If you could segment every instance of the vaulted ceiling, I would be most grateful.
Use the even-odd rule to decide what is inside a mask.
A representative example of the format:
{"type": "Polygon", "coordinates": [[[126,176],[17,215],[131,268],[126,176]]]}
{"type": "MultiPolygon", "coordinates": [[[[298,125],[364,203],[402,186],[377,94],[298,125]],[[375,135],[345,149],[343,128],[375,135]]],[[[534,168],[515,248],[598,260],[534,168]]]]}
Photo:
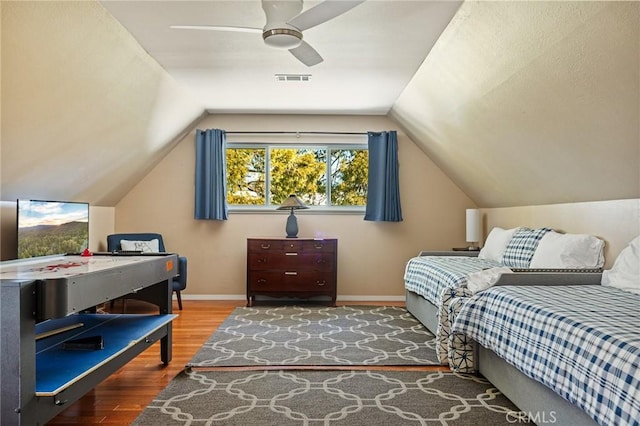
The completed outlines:
{"type": "MultiPolygon", "coordinates": [[[[102,5],[128,30],[148,53],[170,74],[191,91],[209,112],[323,113],[386,114],[419,67],[440,35],[460,6],[461,1],[364,1],[345,13],[302,32],[303,40],[312,46],[324,59],[320,64],[308,67],[293,57],[287,50],[267,46],[259,33],[184,30],[170,27],[175,25],[226,26],[261,28],[265,25],[265,13],[260,0],[227,1],[101,1],[102,5]],[[278,82],[275,75],[308,75],[308,81],[278,82]]],[[[323,2],[315,0],[265,0],[265,7],[298,5],[308,12],[323,2]]],[[[289,9],[281,12],[286,16],[289,9]]]]}
{"type": "MultiPolygon", "coordinates": [[[[379,114],[387,115],[481,207],[640,198],[640,2],[457,2],[368,0],[335,19],[304,32],[304,37],[325,59],[309,69],[288,53],[263,45],[260,35],[169,29],[169,25],[231,25],[262,27],[265,19],[259,1],[0,2],[2,21],[1,200],[12,200],[25,196],[88,201],[97,205],[115,205],[206,113],[379,114]],[[278,83],[273,74],[311,74],[309,83],[278,83]]],[[[305,10],[319,3],[308,1],[305,10]]]]}

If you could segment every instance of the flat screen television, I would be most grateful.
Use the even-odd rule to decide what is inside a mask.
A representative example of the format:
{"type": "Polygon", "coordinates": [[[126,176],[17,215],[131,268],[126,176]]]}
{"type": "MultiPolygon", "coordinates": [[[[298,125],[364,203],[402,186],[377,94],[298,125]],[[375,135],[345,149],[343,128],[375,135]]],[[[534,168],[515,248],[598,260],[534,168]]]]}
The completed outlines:
{"type": "Polygon", "coordinates": [[[19,259],[42,256],[71,253],[80,253],[88,248],[89,234],[89,204],[80,202],[51,201],[37,200],[18,200],[17,211],[17,251],[19,259]]]}

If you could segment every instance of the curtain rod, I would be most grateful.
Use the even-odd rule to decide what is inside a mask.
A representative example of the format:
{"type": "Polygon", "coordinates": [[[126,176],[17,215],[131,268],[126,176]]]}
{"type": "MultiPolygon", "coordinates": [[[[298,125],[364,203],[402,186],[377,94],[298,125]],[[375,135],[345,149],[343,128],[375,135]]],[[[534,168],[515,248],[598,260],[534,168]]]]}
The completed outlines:
{"type": "Polygon", "coordinates": [[[246,134],[285,134],[300,135],[304,134],[317,135],[367,135],[369,132],[330,132],[308,131],[297,132],[285,131],[226,131],[226,134],[235,134],[239,135],[246,134]]]}

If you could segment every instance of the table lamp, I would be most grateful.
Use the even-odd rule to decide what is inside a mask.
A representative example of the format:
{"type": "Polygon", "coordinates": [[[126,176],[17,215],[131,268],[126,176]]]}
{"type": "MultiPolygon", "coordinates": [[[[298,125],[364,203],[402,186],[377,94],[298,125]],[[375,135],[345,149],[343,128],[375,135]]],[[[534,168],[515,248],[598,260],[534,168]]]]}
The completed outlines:
{"type": "Polygon", "coordinates": [[[288,217],[286,224],[286,228],[287,238],[297,238],[298,230],[297,218],[294,214],[294,210],[303,209],[308,209],[309,207],[305,206],[303,202],[294,194],[291,194],[276,210],[285,210],[290,209],[290,214],[288,217]]]}
{"type": "Polygon", "coordinates": [[[474,244],[479,242],[481,238],[481,224],[480,209],[466,209],[466,241],[471,245],[467,248],[470,250],[479,250],[474,244]]]}

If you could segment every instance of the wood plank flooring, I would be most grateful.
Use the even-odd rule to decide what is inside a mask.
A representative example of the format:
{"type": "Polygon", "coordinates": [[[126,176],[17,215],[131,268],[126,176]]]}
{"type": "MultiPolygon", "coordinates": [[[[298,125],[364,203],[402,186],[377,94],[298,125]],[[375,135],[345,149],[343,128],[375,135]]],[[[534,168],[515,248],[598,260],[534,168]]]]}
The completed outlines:
{"type": "MultiPolygon", "coordinates": [[[[245,301],[196,301],[184,300],[182,312],[178,310],[174,301],[174,312],[180,315],[173,321],[173,360],[165,367],[160,360],[159,344],[155,344],[107,379],[48,423],[48,425],[85,425],[90,424],[129,425],[183,368],[207,339],[236,307],[245,306],[245,301]]],[[[131,300],[127,302],[127,313],[153,312],[151,305],[131,300]]],[[[412,367],[380,367],[386,370],[449,370],[445,367],[412,367]]],[[[348,302],[339,304],[356,305],[354,304],[404,306],[404,302],[348,302]]],[[[119,304],[115,304],[116,313],[121,309],[119,304]]]]}

